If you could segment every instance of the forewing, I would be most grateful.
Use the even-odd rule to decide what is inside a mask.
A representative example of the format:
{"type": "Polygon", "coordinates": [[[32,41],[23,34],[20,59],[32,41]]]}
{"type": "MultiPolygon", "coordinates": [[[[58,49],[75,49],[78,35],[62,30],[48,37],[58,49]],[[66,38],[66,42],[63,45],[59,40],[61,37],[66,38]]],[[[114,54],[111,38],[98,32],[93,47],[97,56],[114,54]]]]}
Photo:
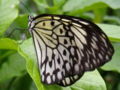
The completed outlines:
{"type": "Polygon", "coordinates": [[[111,59],[114,50],[110,42],[105,34],[99,27],[92,23],[88,21],[81,19],[80,19],[73,17],[54,16],[50,16],[52,17],[52,20],[49,16],[49,22],[48,24],[48,20],[44,21],[44,25],[46,22],[49,27],[46,26],[42,26],[42,28],[39,28],[40,24],[36,26],[32,32],[34,42],[38,59],[39,67],[41,71],[42,81],[43,82],[47,84],[55,84],[55,83],[63,86],[67,86],[72,84],[78,80],[84,73],[86,71],[92,70],[104,64],[111,59]],[[58,24],[53,24],[56,22],[58,24]],[[56,19],[57,17],[57,21],[56,19]]]}

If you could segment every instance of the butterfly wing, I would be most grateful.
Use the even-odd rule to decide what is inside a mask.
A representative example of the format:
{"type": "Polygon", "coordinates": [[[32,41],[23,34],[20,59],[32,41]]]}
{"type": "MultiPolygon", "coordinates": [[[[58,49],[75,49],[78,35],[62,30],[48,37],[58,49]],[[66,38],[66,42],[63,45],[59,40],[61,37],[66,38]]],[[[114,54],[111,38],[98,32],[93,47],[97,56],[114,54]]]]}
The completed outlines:
{"type": "Polygon", "coordinates": [[[34,42],[36,48],[36,52],[41,73],[42,82],[46,83],[47,84],[58,84],[63,86],[67,86],[72,84],[78,80],[84,73],[86,71],[92,70],[102,65],[106,62],[110,60],[113,54],[114,50],[110,42],[105,34],[99,27],[92,23],[83,19],[81,19],[74,17],[67,16],[53,15],[40,15],[42,16],[35,17],[31,23],[30,31],[32,34],[34,42]]]}

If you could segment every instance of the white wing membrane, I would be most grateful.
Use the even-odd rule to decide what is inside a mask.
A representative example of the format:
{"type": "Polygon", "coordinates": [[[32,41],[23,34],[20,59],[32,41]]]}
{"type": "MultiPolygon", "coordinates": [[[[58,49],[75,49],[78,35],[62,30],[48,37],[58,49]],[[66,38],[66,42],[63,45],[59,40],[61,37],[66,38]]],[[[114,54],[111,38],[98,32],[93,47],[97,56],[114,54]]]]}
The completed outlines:
{"type": "Polygon", "coordinates": [[[76,82],[84,73],[85,71],[89,71],[94,69],[102,65],[106,62],[110,60],[113,54],[114,50],[107,37],[102,31],[101,29],[94,24],[88,21],[87,21],[73,17],[61,16],[50,15],[51,16],[43,16],[39,17],[33,20],[37,22],[36,26],[32,27],[32,33],[35,46],[41,75],[42,81],[43,82],[47,84],[58,84],[63,86],[67,86],[72,84],[76,82]],[[39,20],[44,20],[43,23],[39,20]],[[48,28],[45,27],[49,26],[48,27],[48,28]]]}

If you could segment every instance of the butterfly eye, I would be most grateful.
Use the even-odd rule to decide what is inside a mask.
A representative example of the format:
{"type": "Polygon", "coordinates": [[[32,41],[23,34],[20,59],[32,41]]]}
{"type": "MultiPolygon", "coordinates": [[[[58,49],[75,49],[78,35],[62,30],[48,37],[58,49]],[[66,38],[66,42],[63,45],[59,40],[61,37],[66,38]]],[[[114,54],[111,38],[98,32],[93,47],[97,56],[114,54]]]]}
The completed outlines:
{"type": "Polygon", "coordinates": [[[105,34],[98,26],[93,23],[89,21],[70,16],[58,15],[42,15],[35,17],[33,21],[33,17],[29,17],[30,22],[29,23],[29,27],[33,27],[28,29],[32,30],[31,31],[34,43],[36,49],[36,53],[38,58],[38,62],[40,66],[39,68],[41,72],[42,82],[46,84],[57,84],[63,86],[67,86],[73,84],[79,79],[81,78],[85,71],[90,71],[102,65],[111,60],[114,50],[108,38],[105,34]],[[33,23],[37,21],[37,24],[33,23]]]}

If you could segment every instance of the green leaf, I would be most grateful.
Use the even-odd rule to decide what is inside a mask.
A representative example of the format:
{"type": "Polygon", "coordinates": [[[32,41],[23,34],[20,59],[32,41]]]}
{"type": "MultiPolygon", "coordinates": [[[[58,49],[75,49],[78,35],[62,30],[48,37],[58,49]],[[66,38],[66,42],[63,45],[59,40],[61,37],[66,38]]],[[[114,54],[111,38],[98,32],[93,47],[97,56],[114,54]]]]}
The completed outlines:
{"type": "Polygon", "coordinates": [[[16,40],[24,39],[23,34],[25,37],[25,38],[29,36],[28,27],[28,15],[24,14],[23,15],[19,15],[14,21],[12,24],[12,26],[11,24],[6,33],[6,35],[11,37],[12,38],[16,40]]]}
{"type": "Polygon", "coordinates": [[[48,5],[46,0],[35,0],[33,1],[37,4],[39,11],[40,9],[40,13],[46,13],[46,8],[49,8],[49,5],[48,5]]]}
{"type": "Polygon", "coordinates": [[[44,85],[45,90],[57,90],[55,89],[60,90],[70,90],[72,89],[68,86],[69,87],[64,87],[57,85],[44,85]]]}
{"type": "Polygon", "coordinates": [[[98,8],[100,9],[95,9],[94,11],[95,19],[94,17],[94,22],[99,23],[101,23],[103,19],[106,14],[106,12],[107,8],[98,8]]]}
{"type": "Polygon", "coordinates": [[[35,53],[34,47],[32,41],[32,39],[29,39],[25,41],[24,42],[21,46],[20,44],[20,47],[18,51],[20,54],[20,55],[24,57],[26,61],[26,64],[27,70],[29,74],[34,81],[38,89],[39,90],[44,90],[43,86],[40,80],[40,75],[37,65],[37,60],[35,56],[36,56],[35,53]]]}
{"type": "Polygon", "coordinates": [[[19,15],[15,20],[13,24],[14,24],[13,27],[16,28],[14,27],[18,28],[21,28],[22,30],[22,28],[27,30],[28,26],[28,15],[24,15],[26,14],[22,15],[19,15]],[[22,24],[21,25],[21,23],[22,23],[22,24]]]}
{"type": "Polygon", "coordinates": [[[104,19],[104,21],[106,21],[110,23],[120,25],[120,18],[115,16],[105,16],[104,19]]]}
{"type": "Polygon", "coordinates": [[[56,14],[63,14],[62,8],[64,4],[66,1],[67,0],[53,0],[53,5],[51,7],[47,8],[47,12],[45,13],[56,14]],[[58,3],[59,3],[59,4],[58,5],[58,3]]]}
{"type": "Polygon", "coordinates": [[[0,16],[0,36],[6,31],[9,26],[15,19],[18,15],[18,9],[15,7],[18,5],[19,1],[17,0],[0,0],[0,13],[1,11],[0,16]]]}
{"type": "Polygon", "coordinates": [[[87,11],[93,10],[99,8],[103,8],[107,6],[109,6],[111,8],[115,9],[119,9],[120,7],[119,2],[120,4],[120,0],[115,0],[117,1],[111,0],[75,0],[77,1],[72,0],[68,0],[68,2],[64,5],[63,9],[65,12],[69,12],[78,10],[87,11]]]}
{"type": "Polygon", "coordinates": [[[36,4],[41,6],[45,8],[48,8],[49,7],[46,0],[34,0],[36,4]]]}
{"type": "Polygon", "coordinates": [[[113,54],[112,60],[103,66],[102,69],[108,71],[115,71],[120,73],[120,43],[113,43],[113,44],[115,51],[114,56],[113,54]]]}
{"type": "Polygon", "coordinates": [[[15,79],[12,83],[9,89],[10,90],[37,90],[37,87],[36,89],[35,85],[32,80],[28,74],[29,73],[22,75],[22,76],[15,79]]]}
{"type": "Polygon", "coordinates": [[[18,45],[17,42],[11,39],[7,38],[1,38],[0,41],[0,49],[6,49],[13,50],[17,50],[18,49],[18,45]]]}
{"type": "Polygon", "coordinates": [[[8,57],[8,60],[4,62],[3,63],[0,67],[0,82],[2,82],[6,80],[11,79],[11,78],[20,76],[25,73],[22,71],[25,71],[25,62],[21,56],[16,53],[17,54],[14,54],[8,57]]]}
{"type": "Polygon", "coordinates": [[[7,80],[5,81],[0,83],[0,90],[8,90],[8,86],[10,85],[10,81],[12,80],[7,80]]]}
{"type": "Polygon", "coordinates": [[[115,0],[117,1],[113,0],[102,0],[102,2],[106,3],[110,8],[115,9],[120,9],[120,3],[119,5],[120,1],[120,0],[115,0]]]}
{"type": "Polygon", "coordinates": [[[76,82],[78,83],[76,83],[71,86],[72,90],[107,90],[106,87],[104,80],[102,78],[97,70],[90,72],[86,72],[81,79],[76,82]]]}
{"type": "Polygon", "coordinates": [[[67,0],[53,0],[54,6],[61,7],[63,6],[66,1],[67,0]],[[59,4],[58,5],[58,3],[59,3],[59,4]]]}
{"type": "Polygon", "coordinates": [[[120,26],[108,24],[98,24],[103,31],[107,34],[111,41],[118,42],[120,42],[120,26]]]}
{"type": "Polygon", "coordinates": [[[70,0],[64,5],[63,10],[63,11],[67,12],[65,11],[69,12],[67,11],[74,11],[79,10],[86,11],[93,10],[99,8],[101,8],[102,7],[102,8],[106,7],[106,4],[105,4],[101,2],[99,1],[101,0],[79,0],[73,1],[75,0],[70,0]],[[101,6],[101,7],[100,7],[100,6],[101,6]]]}
{"type": "Polygon", "coordinates": [[[120,90],[120,81],[118,84],[117,90],[120,90]]]}

